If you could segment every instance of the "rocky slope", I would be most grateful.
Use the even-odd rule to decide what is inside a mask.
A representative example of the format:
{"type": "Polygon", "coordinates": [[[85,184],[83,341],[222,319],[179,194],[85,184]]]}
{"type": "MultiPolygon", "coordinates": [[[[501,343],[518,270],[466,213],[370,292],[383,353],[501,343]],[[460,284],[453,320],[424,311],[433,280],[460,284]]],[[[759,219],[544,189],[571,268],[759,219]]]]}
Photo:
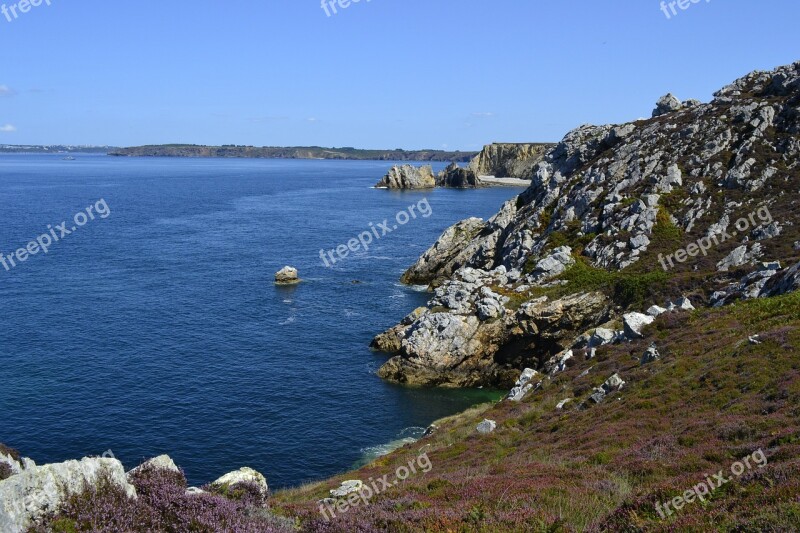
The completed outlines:
{"type": "Polygon", "coordinates": [[[469,168],[478,176],[506,177],[528,179],[532,178],[532,169],[554,145],[544,143],[526,144],[497,143],[485,146],[481,152],[470,161],[469,168]]]}
{"type": "Polygon", "coordinates": [[[376,344],[390,347],[395,355],[378,372],[382,377],[402,383],[441,386],[510,385],[524,365],[541,371],[552,358],[583,346],[582,335],[608,323],[619,331],[626,310],[640,311],[689,295],[696,305],[726,305],[739,299],[770,295],[796,288],[800,224],[798,209],[800,178],[800,62],[768,72],[754,72],[717,92],[712,103],[681,102],[670,95],[661,99],[652,119],[619,125],[583,126],[571,132],[532,167],[532,186],[517,199],[506,203],[490,221],[469,220],[455,225],[402,276],[405,283],[429,283],[435,291],[427,310],[384,333],[376,344]]]}

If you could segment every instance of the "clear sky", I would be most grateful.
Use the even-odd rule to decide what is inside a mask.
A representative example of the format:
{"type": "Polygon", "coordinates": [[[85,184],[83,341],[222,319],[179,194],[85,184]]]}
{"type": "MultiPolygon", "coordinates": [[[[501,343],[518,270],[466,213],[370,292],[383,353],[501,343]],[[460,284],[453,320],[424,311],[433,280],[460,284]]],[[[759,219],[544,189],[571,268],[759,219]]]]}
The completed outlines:
{"type": "MultiPolygon", "coordinates": [[[[164,143],[352,146],[366,148],[439,148],[473,150],[488,142],[556,141],[578,124],[623,122],[651,114],[656,99],[667,92],[708,101],[715,90],[753,69],[768,69],[800,59],[800,3],[796,0],[700,0],[668,19],[657,0],[362,0],[327,16],[318,0],[48,0],[13,19],[0,14],[0,144],[108,144],[121,146],[164,143]]],[[[21,0],[1,0],[8,8],[21,0]]]]}

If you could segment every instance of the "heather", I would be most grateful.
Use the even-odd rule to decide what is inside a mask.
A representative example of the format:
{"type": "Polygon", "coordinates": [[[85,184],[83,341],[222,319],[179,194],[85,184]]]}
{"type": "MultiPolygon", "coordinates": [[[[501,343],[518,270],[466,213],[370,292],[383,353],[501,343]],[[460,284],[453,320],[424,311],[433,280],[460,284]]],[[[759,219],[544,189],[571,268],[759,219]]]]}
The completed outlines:
{"type": "Polygon", "coordinates": [[[121,489],[106,481],[71,498],[66,505],[46,526],[30,531],[35,532],[73,533],[78,532],[111,533],[156,531],[170,533],[194,532],[201,533],[226,532],[245,533],[290,531],[289,522],[271,515],[257,487],[244,484],[224,488],[224,494],[208,493],[190,495],[186,493],[186,480],[182,472],[145,468],[131,475],[131,482],[137,488],[138,500],[129,500],[121,489]]]}
{"type": "Polygon", "coordinates": [[[321,531],[741,531],[792,531],[800,527],[800,305],[800,293],[782,297],[745,302],[719,309],[661,315],[638,342],[601,347],[595,360],[577,362],[520,403],[502,402],[477,409],[438,423],[438,432],[356,472],[275,495],[272,504],[277,513],[300,516],[308,530],[321,531]],[[314,504],[341,480],[377,478],[405,463],[422,450],[429,454],[433,470],[416,476],[374,498],[370,507],[353,509],[327,523],[314,504]],[[706,503],[694,502],[662,521],[654,505],[677,497],[706,478],[761,448],[769,462],[712,492],[706,503]],[[586,401],[592,390],[616,372],[628,383],[598,406],[586,401]],[[641,354],[655,341],[663,358],[644,367],[640,363],[641,354]],[[479,435],[474,428],[484,417],[498,421],[498,429],[492,435],[479,435]],[[567,398],[574,398],[563,410],[556,410],[556,403],[567,398]],[[758,334],[760,345],[747,340],[758,334]]]}

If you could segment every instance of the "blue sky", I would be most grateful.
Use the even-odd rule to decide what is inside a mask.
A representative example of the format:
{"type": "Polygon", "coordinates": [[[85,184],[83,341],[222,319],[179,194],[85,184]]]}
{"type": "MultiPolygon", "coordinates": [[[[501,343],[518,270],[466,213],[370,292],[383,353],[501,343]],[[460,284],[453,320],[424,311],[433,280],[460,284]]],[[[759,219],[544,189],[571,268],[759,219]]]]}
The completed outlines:
{"type": "Polygon", "coordinates": [[[798,0],[704,0],[668,19],[660,9],[660,0],[362,0],[327,17],[318,0],[159,1],[51,0],[10,21],[0,14],[0,144],[109,144],[121,146],[155,143],[354,146],[368,148],[441,148],[471,150],[490,142],[556,141],[578,124],[622,122],[649,115],[657,98],[670,91],[682,98],[709,100],[716,89],[753,69],[768,69],[800,59],[797,25],[800,15],[798,0]]]}

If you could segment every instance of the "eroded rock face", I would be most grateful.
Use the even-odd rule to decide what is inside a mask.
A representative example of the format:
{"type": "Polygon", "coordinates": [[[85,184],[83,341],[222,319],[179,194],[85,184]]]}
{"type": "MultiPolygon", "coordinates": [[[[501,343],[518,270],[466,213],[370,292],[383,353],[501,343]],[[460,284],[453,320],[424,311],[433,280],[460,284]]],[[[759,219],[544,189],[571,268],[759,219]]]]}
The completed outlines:
{"type": "Polygon", "coordinates": [[[97,486],[102,480],[106,480],[123,490],[129,498],[136,498],[136,490],[127,480],[123,466],[117,459],[86,458],[80,461],[70,461],[27,468],[18,474],[0,482],[0,532],[21,532],[39,523],[47,515],[57,511],[72,496],[82,493],[86,487],[97,486]]]}
{"type": "Polygon", "coordinates": [[[485,146],[481,152],[470,162],[470,169],[476,176],[491,176],[501,178],[506,177],[524,179],[530,179],[533,167],[553,145],[546,144],[493,144],[485,146]]]}
{"type": "Polygon", "coordinates": [[[384,178],[376,184],[376,188],[401,189],[427,189],[436,187],[436,180],[431,166],[415,167],[411,165],[405,165],[401,166],[393,166],[384,178]]]}

